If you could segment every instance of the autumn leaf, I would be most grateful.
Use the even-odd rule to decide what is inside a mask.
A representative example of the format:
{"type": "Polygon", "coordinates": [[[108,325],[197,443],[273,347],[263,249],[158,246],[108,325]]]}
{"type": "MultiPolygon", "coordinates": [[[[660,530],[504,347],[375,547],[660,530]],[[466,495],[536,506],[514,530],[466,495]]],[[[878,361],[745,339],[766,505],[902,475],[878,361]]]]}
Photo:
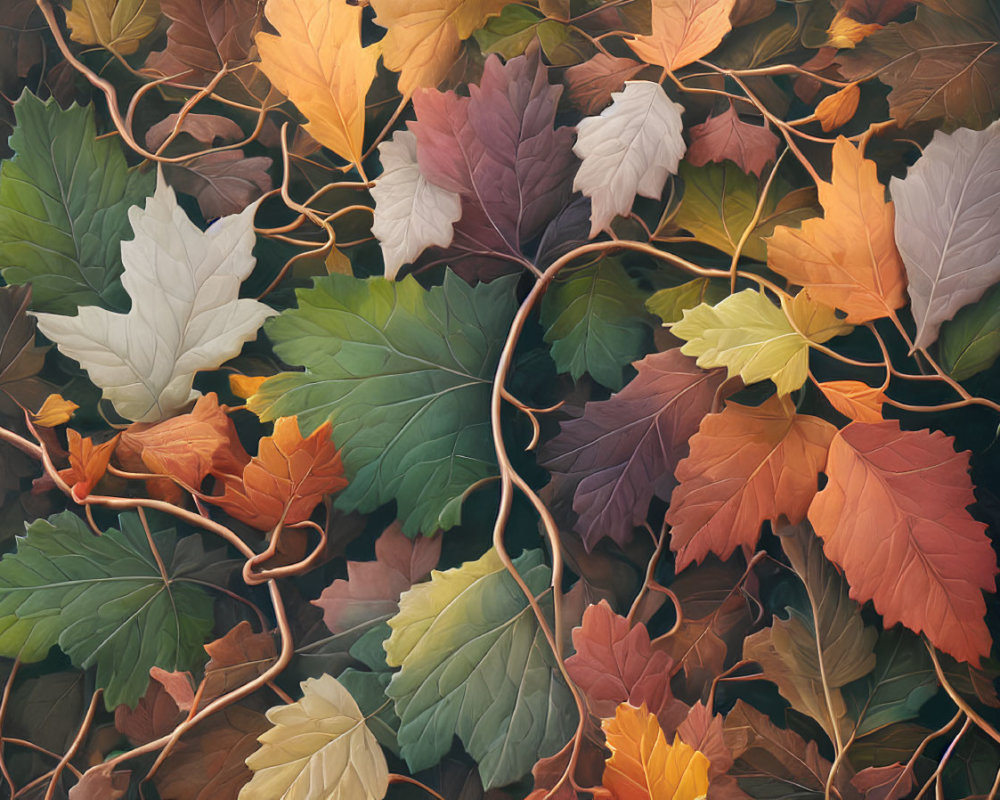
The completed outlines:
{"type": "Polygon", "coordinates": [[[272,182],[268,172],[273,161],[267,157],[246,157],[242,150],[230,150],[200,155],[177,164],[167,164],[163,171],[171,186],[177,190],[194,196],[204,217],[210,219],[239,213],[272,189],[272,182]]]}
{"type": "Polygon", "coordinates": [[[225,143],[235,142],[243,138],[242,128],[230,118],[214,114],[204,114],[190,113],[182,118],[178,112],[167,116],[159,122],[151,126],[146,133],[145,139],[147,148],[157,150],[176,130],[178,134],[187,134],[203,144],[211,145],[218,139],[225,143]]]}
{"type": "Polygon", "coordinates": [[[724,378],[720,371],[704,372],[676,349],[647,356],[634,364],[638,375],[619,392],[606,401],[589,401],[581,418],[562,423],[560,434],[542,447],[541,462],[554,473],[554,481],[573,492],[573,509],[579,515],[576,527],[589,551],[593,549],[605,535],[624,545],[630,538],[632,527],[644,521],[653,495],[667,498],[673,485],[672,472],[677,463],[686,455],[688,441],[703,416],[709,411],[714,394],[724,378]]]}
{"type": "Polygon", "coordinates": [[[573,149],[582,162],[573,183],[573,189],[592,199],[591,238],[609,225],[616,215],[628,215],[636,195],[659,199],[668,175],[675,174],[686,147],[681,135],[683,107],[669,99],[660,84],[647,81],[628,81],[623,91],[612,94],[613,102],[597,116],[588,117],[577,124],[577,142],[573,149]]]}
{"type": "Polygon", "coordinates": [[[627,42],[634,52],[644,61],[675,71],[705,56],[715,49],[731,28],[729,17],[736,0],[652,0],[652,34],[647,36],[637,36],[627,42]]]}
{"type": "Polygon", "coordinates": [[[209,660],[205,667],[204,684],[201,690],[201,702],[204,704],[255,679],[267,671],[277,661],[277,652],[273,635],[267,632],[254,633],[248,621],[241,621],[222,637],[204,645],[209,660]]]}
{"type": "Polygon", "coordinates": [[[686,718],[679,725],[676,732],[681,741],[704,755],[709,761],[709,784],[708,795],[715,800],[748,800],[748,796],[738,786],[735,779],[728,774],[734,763],[733,755],[725,741],[724,726],[724,717],[720,714],[713,714],[705,704],[697,702],[691,706],[686,718]]]}
{"type": "Polygon", "coordinates": [[[779,226],[768,242],[768,267],[805,288],[816,301],[846,311],[846,321],[855,324],[891,315],[905,304],[903,266],[893,235],[894,213],[892,204],[884,201],[884,188],[878,181],[874,162],[864,159],[856,147],[840,136],[833,146],[833,171],[831,182],[819,181],[819,198],[825,213],[824,218],[806,220],[798,230],[779,226]]]}
{"type": "Polygon", "coordinates": [[[820,382],[817,385],[827,399],[836,410],[851,419],[859,422],[874,423],[882,421],[882,406],[886,399],[882,389],[854,380],[820,382]]]}
{"type": "Polygon", "coordinates": [[[678,572],[694,561],[701,562],[710,551],[726,560],[737,547],[755,547],[764,520],[776,523],[782,515],[794,524],[803,520],[817,488],[818,475],[825,466],[828,448],[837,428],[819,417],[797,414],[791,400],[776,395],[757,408],[729,402],[721,413],[706,416],[690,442],[690,455],[680,463],[674,473],[678,483],[665,519],[671,526],[670,548],[677,554],[676,567],[678,572]]]}
{"type": "Polygon", "coordinates": [[[763,293],[748,289],[728,297],[713,307],[703,303],[685,311],[682,320],[670,326],[671,334],[687,341],[680,351],[686,355],[697,356],[697,364],[702,368],[727,367],[730,377],[738,375],[748,384],[767,379],[773,380],[780,396],[800,388],[807,378],[810,342],[821,343],[850,331],[851,327],[841,322],[832,310],[812,301],[807,292],[801,292],[788,303],[787,312],[770,301],[763,293]]]}
{"type": "Polygon", "coordinates": [[[816,106],[815,114],[824,132],[828,132],[844,125],[853,118],[857,110],[860,98],[860,90],[856,84],[851,84],[822,99],[816,106]]]}
{"type": "Polygon", "coordinates": [[[306,520],[325,495],[338,491],[347,485],[339,453],[330,437],[331,427],[326,422],[303,439],[295,416],[276,419],[273,434],[260,440],[258,453],[243,468],[241,474],[218,474],[223,493],[202,497],[232,516],[259,530],[269,531],[279,524],[291,526],[306,520]]]}
{"type": "Polygon", "coordinates": [[[705,755],[695,750],[675,736],[672,745],[668,744],[656,716],[648,711],[644,705],[638,708],[625,703],[617,707],[614,718],[601,720],[612,755],[606,762],[603,785],[612,792],[617,800],[696,800],[705,796],[709,785],[709,762],[705,755]]]}
{"type": "Polygon", "coordinates": [[[122,244],[122,259],[126,266],[122,281],[133,302],[125,315],[90,306],[80,307],[75,317],[36,312],[39,328],[65,355],[78,361],[123,417],[140,422],[154,422],[168,417],[201,394],[191,387],[197,370],[212,369],[239,352],[244,342],[255,337],[262,322],[276,312],[256,300],[238,298],[240,282],[254,269],[253,206],[238,215],[221,218],[204,233],[191,222],[177,204],[175,195],[160,177],[155,195],[149,198],[144,209],[133,207],[128,214],[136,238],[122,244]]]}
{"type": "Polygon", "coordinates": [[[23,419],[24,408],[33,409],[38,408],[40,415],[51,397],[59,397],[51,393],[54,388],[37,375],[43,368],[47,349],[35,345],[35,320],[26,313],[31,302],[33,291],[30,285],[0,287],[0,329],[3,333],[0,342],[0,414],[23,419]]]}
{"type": "Polygon", "coordinates": [[[99,45],[112,52],[122,55],[130,55],[136,51],[142,39],[152,32],[159,19],[159,0],[73,0],[72,6],[66,14],[66,24],[70,27],[71,39],[85,45],[99,45]]]}
{"type": "Polygon", "coordinates": [[[194,697],[194,688],[189,673],[170,673],[154,666],[150,671],[150,681],[145,692],[133,709],[126,704],[119,705],[115,710],[114,726],[135,746],[145,744],[170,733],[181,719],[182,712],[192,709],[194,697]],[[187,702],[178,702],[181,695],[187,702]],[[169,690],[168,683],[172,684],[169,690]]]}
{"type": "Polygon", "coordinates": [[[69,485],[74,499],[82,503],[105,474],[112,454],[118,441],[118,435],[100,444],[95,445],[90,437],[81,437],[77,431],[68,428],[67,435],[70,467],[59,471],[58,476],[69,485]]]}
{"type": "Polygon", "coordinates": [[[954,452],[951,438],[939,432],[901,430],[896,420],[876,424],[852,423],[836,435],[831,445],[827,465],[828,485],[815,496],[807,516],[824,543],[825,554],[844,571],[851,588],[851,597],[861,603],[871,599],[888,627],[898,622],[919,633],[924,632],[935,646],[960,660],[975,663],[990,652],[991,637],[984,621],[985,605],[981,590],[994,591],[998,569],[983,523],[975,521],[965,508],[975,501],[968,473],[968,454],[954,452]]]}
{"type": "Polygon", "coordinates": [[[595,115],[611,103],[613,93],[621,91],[625,83],[644,68],[643,64],[632,59],[612,56],[604,53],[598,53],[586,61],[568,68],[564,76],[568,90],[568,98],[586,115],[595,115]]]}
{"type": "Polygon", "coordinates": [[[59,394],[50,394],[45,400],[37,412],[33,412],[31,416],[35,425],[50,428],[65,424],[79,407],[76,403],[66,400],[59,394]]]}
{"type": "Polygon", "coordinates": [[[709,117],[704,123],[692,126],[689,130],[690,143],[684,158],[695,166],[702,166],[710,161],[715,162],[732,161],[746,173],[760,175],[767,164],[775,160],[779,138],[765,125],[756,125],[744,122],[740,118],[731,102],[728,109],[721,114],[709,117]]]}
{"type": "Polygon", "coordinates": [[[892,178],[890,189],[896,208],[896,239],[906,268],[911,306],[916,327],[913,348],[925,348],[936,340],[940,323],[953,317],[960,308],[979,300],[989,288],[1000,280],[1000,191],[994,178],[1000,171],[1000,121],[981,131],[961,129],[949,135],[939,130],[904,179],[892,178]]]}
{"type": "Polygon", "coordinates": [[[317,679],[308,679],[301,684],[303,698],[292,704],[275,706],[266,713],[272,727],[259,736],[260,748],[246,759],[247,766],[254,771],[253,779],[240,791],[239,800],[274,800],[278,798],[310,800],[382,800],[388,788],[388,769],[385,758],[374,736],[368,729],[354,697],[329,674],[317,679]]]}
{"type": "Polygon", "coordinates": [[[129,785],[131,771],[121,770],[114,770],[113,765],[103,764],[90,768],[84,775],[68,792],[69,800],[119,800],[126,795],[129,785]]]}

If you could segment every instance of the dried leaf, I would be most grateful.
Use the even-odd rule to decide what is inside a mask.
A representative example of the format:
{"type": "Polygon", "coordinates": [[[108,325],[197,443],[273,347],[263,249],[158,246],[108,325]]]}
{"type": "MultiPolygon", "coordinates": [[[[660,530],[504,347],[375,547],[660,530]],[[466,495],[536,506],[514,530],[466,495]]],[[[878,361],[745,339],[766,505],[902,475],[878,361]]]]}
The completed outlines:
{"type": "Polygon", "coordinates": [[[273,163],[269,157],[246,157],[241,149],[203,154],[178,164],[166,165],[165,174],[171,186],[180,191],[195,197],[203,216],[208,220],[241,212],[265,193],[272,189],[272,182],[268,171],[273,163]]]}
{"type": "Polygon", "coordinates": [[[652,0],[652,35],[637,36],[627,43],[643,61],[661,66],[674,71],[704,57],[717,47],[731,27],[729,18],[736,0],[652,0]]]}
{"type": "Polygon", "coordinates": [[[225,143],[234,142],[243,138],[243,134],[239,125],[230,118],[212,114],[202,114],[194,113],[188,114],[181,120],[179,113],[173,113],[149,128],[145,137],[147,149],[157,150],[176,129],[179,133],[189,135],[204,145],[211,145],[218,139],[225,143]]]}
{"type": "Polygon", "coordinates": [[[153,30],[159,18],[159,0],[73,0],[72,6],[66,14],[66,23],[70,29],[72,40],[85,45],[99,45],[112,52],[122,55],[129,55],[136,51],[141,40],[153,30]]]}
{"type": "Polygon", "coordinates": [[[249,622],[243,620],[221,638],[204,645],[210,659],[205,667],[204,684],[202,691],[202,704],[206,704],[213,699],[222,695],[257,678],[269,669],[277,659],[277,651],[273,637],[269,632],[254,633],[249,622]]]}
{"type": "Polygon", "coordinates": [[[695,166],[702,166],[710,161],[715,162],[732,161],[738,165],[743,172],[761,175],[766,165],[775,160],[779,139],[768,127],[746,123],[741,120],[732,104],[721,114],[709,117],[706,122],[690,127],[690,144],[684,158],[695,166]]]}
{"type": "Polygon", "coordinates": [[[844,125],[853,118],[857,110],[860,98],[860,90],[856,84],[851,84],[824,98],[816,106],[815,113],[824,132],[828,132],[844,125]]]}
{"type": "Polygon", "coordinates": [[[582,63],[568,68],[564,76],[568,90],[568,99],[586,115],[596,115],[612,102],[612,94],[622,90],[624,84],[644,68],[643,64],[632,59],[611,56],[604,53],[599,53],[582,63]]]}
{"type": "Polygon", "coordinates": [[[125,704],[120,704],[115,710],[114,727],[127,737],[134,746],[139,746],[171,733],[182,718],[182,707],[174,695],[186,690],[181,697],[182,701],[186,699],[187,709],[191,708],[194,697],[194,689],[189,675],[183,672],[182,682],[173,682],[173,693],[167,688],[170,674],[154,667],[150,672],[151,680],[145,692],[134,709],[125,704]]]}
{"type": "Polygon", "coordinates": [[[864,793],[865,800],[899,800],[910,794],[914,784],[913,768],[899,763],[886,766],[865,768],[851,778],[851,783],[857,790],[864,793]]]}
{"type": "Polygon", "coordinates": [[[69,485],[74,499],[82,503],[105,474],[112,454],[118,441],[118,435],[100,444],[95,445],[90,437],[81,437],[77,431],[68,428],[67,434],[70,468],[59,470],[58,476],[69,485]]]}
{"type": "Polygon", "coordinates": [[[129,786],[131,771],[114,770],[113,765],[107,764],[101,764],[87,770],[83,777],[69,791],[69,800],[118,800],[125,796],[129,786]]]}

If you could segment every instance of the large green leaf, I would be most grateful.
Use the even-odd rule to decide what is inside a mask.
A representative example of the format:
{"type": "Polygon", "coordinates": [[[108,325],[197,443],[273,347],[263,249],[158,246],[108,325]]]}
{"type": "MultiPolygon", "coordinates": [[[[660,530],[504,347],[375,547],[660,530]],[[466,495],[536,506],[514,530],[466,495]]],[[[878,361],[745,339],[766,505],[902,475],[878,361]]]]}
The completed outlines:
{"type": "MultiPolygon", "coordinates": [[[[393,631],[385,646],[388,664],[403,668],[393,676],[388,690],[401,720],[398,736],[402,754],[413,772],[432,766],[446,754],[456,733],[477,763],[486,789],[511,782],[528,772],[536,761],[559,750],[570,739],[576,724],[570,692],[555,669],[554,659],[527,600],[492,548],[481,559],[444,572],[434,571],[430,582],[418,584],[401,596],[399,613],[388,622],[393,631]]],[[[523,553],[514,563],[530,590],[537,595],[548,587],[551,573],[538,550],[523,553]]]]}
{"type": "Polygon", "coordinates": [[[119,280],[122,269],[119,243],[131,233],[126,211],[153,192],[154,174],[129,171],[119,143],[113,139],[97,140],[93,108],[74,105],[63,111],[53,98],[43,102],[26,90],[14,106],[16,125],[9,142],[16,155],[0,167],[0,268],[7,284],[33,283],[32,307],[36,310],[72,315],[80,305],[98,305],[122,311],[128,304],[119,280]]]}
{"type": "Polygon", "coordinates": [[[17,551],[0,560],[0,655],[31,662],[43,659],[56,643],[81,669],[97,665],[97,685],[105,689],[105,702],[109,710],[122,703],[134,706],[147,688],[150,667],[158,666],[170,671],[198,668],[207,659],[202,645],[213,627],[213,597],[195,581],[219,582],[231,565],[218,552],[206,553],[197,535],[178,540],[173,529],[154,529],[151,535],[165,567],[165,575],[160,571],[140,519],[133,513],[120,515],[121,530],[110,529],[98,538],[81,519],[67,511],[43,520],[36,520],[18,540],[17,551]]]}
{"type": "Polygon", "coordinates": [[[546,329],[545,340],[552,343],[551,354],[560,372],[569,372],[575,380],[586,372],[603,385],[617,392],[624,384],[623,367],[644,356],[649,332],[644,320],[643,298],[636,285],[616,259],[602,259],[569,274],[565,279],[556,281],[546,294],[541,308],[541,320],[546,329]]]}
{"type": "Polygon", "coordinates": [[[330,419],[350,483],[337,502],[341,508],[366,512],[395,499],[404,531],[410,535],[450,528],[459,522],[464,493],[477,481],[495,474],[496,464],[489,422],[490,387],[504,336],[515,309],[514,276],[471,287],[449,271],[442,286],[424,290],[411,276],[397,283],[383,278],[358,279],[338,274],[316,280],[314,288],[297,292],[299,308],[286,311],[265,326],[278,354],[285,362],[307,368],[301,373],[284,373],[266,382],[248,405],[265,420],[297,414],[304,435],[330,419]]]}
{"type": "Polygon", "coordinates": [[[959,310],[953,319],[943,324],[939,341],[941,364],[955,380],[964,380],[992,366],[1000,354],[1000,285],[991,289],[977,302],[959,310]]]}

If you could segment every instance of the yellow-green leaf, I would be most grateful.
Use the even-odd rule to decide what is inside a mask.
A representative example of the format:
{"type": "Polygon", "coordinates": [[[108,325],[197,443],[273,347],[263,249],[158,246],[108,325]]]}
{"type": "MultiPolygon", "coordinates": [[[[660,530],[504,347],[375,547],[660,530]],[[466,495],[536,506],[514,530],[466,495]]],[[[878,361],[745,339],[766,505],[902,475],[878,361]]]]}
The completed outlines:
{"type": "Polygon", "coordinates": [[[72,6],[66,14],[66,20],[72,40],[85,45],[99,45],[120,55],[127,55],[135,52],[141,40],[152,31],[160,17],[159,0],[73,0],[72,6]]]}

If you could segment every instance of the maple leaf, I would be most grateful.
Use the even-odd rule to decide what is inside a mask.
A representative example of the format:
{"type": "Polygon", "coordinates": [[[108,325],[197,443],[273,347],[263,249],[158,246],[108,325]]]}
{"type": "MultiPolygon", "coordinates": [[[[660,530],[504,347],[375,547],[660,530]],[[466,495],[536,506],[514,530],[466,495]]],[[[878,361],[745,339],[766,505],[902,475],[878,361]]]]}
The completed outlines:
{"type": "Polygon", "coordinates": [[[729,402],[721,413],[706,416],[690,442],[690,454],[674,470],[678,484],[665,519],[671,526],[670,548],[677,554],[676,567],[678,572],[694,561],[701,562],[710,551],[727,559],[738,546],[755,547],[764,520],[776,523],[783,514],[792,524],[803,520],[817,488],[818,475],[826,464],[826,453],[837,428],[818,417],[796,414],[794,405],[788,397],[773,396],[756,408],[729,402]]]}
{"type": "Polygon", "coordinates": [[[240,214],[219,220],[203,233],[185,215],[161,175],[156,192],[143,209],[134,206],[128,214],[136,238],[122,244],[122,259],[126,267],[121,280],[133,302],[128,314],[114,313],[92,306],[80,307],[75,317],[36,312],[39,328],[67,356],[78,361],[122,417],[148,423],[167,417],[201,394],[191,387],[196,371],[214,368],[238,353],[245,341],[254,338],[263,320],[277,313],[256,300],[238,299],[240,282],[254,269],[253,206],[240,214]]]}
{"type": "Polygon", "coordinates": [[[327,800],[383,800],[388,786],[388,767],[384,756],[374,736],[369,730],[354,698],[333,676],[325,675],[317,679],[308,679],[301,684],[303,698],[289,705],[279,705],[268,710],[267,719],[273,726],[259,736],[260,748],[246,759],[246,765],[255,772],[251,781],[240,790],[239,800],[273,800],[278,797],[311,799],[323,797],[327,800]]]}
{"type": "Polygon", "coordinates": [[[592,199],[591,237],[611,223],[615,215],[628,215],[636,194],[658,200],[668,176],[676,173],[686,147],[682,137],[681,106],[669,99],[660,84],[647,81],[627,81],[623,91],[612,94],[613,102],[597,116],[588,117],[577,124],[577,141],[573,149],[582,162],[573,183],[573,189],[592,199]]]}
{"type": "Polygon", "coordinates": [[[986,609],[981,590],[994,591],[998,566],[983,524],[973,519],[965,509],[975,501],[968,473],[968,453],[955,453],[950,436],[930,431],[902,431],[895,420],[876,424],[852,423],[835,436],[828,455],[826,487],[815,496],[807,516],[823,542],[826,555],[843,570],[851,588],[851,597],[861,603],[871,599],[887,627],[899,622],[918,633],[923,631],[935,646],[962,661],[976,662],[990,651],[992,640],[983,618],[986,609]]]}
{"type": "Polygon", "coordinates": [[[403,532],[397,521],[383,531],[375,543],[376,560],[368,562],[347,561],[347,580],[339,579],[327,586],[313,604],[324,610],[324,622],[333,634],[343,634],[387,619],[398,611],[399,596],[415,583],[424,579],[439,560],[441,548],[441,536],[409,538],[403,532]]]}
{"type": "Polygon", "coordinates": [[[894,213],[892,204],[885,201],[883,187],[878,181],[874,162],[863,158],[859,150],[843,137],[838,137],[833,147],[833,169],[831,182],[820,181],[818,185],[819,199],[824,209],[824,218],[806,220],[798,230],[779,226],[768,241],[768,267],[805,288],[816,301],[846,311],[846,321],[855,324],[887,316],[904,305],[905,274],[893,233],[894,213]]]}
{"type": "Polygon", "coordinates": [[[58,476],[69,485],[74,499],[82,503],[105,473],[118,440],[118,435],[96,446],[90,437],[81,437],[77,431],[68,428],[67,435],[70,467],[59,471],[58,476]]]}
{"type": "Polygon", "coordinates": [[[73,40],[85,45],[99,45],[112,52],[122,55],[129,55],[136,51],[142,39],[152,32],[159,19],[159,0],[73,0],[70,10],[66,12],[66,22],[73,40]]]}
{"type": "Polygon", "coordinates": [[[395,279],[401,267],[412,261],[427,247],[433,245],[444,247],[450,245],[454,234],[454,224],[462,216],[460,195],[432,183],[422,174],[417,161],[417,139],[413,131],[395,131],[392,139],[381,143],[378,149],[383,170],[371,192],[375,205],[372,233],[379,239],[385,263],[385,277],[395,279]]]}
{"type": "Polygon", "coordinates": [[[243,468],[241,474],[218,474],[224,493],[202,498],[224,509],[228,514],[259,530],[269,531],[279,524],[291,526],[307,519],[326,494],[334,493],[346,486],[340,455],[330,437],[331,428],[329,423],[322,424],[307,437],[302,438],[296,417],[281,417],[275,421],[273,435],[260,439],[258,453],[243,468]]]}
{"type": "Polygon", "coordinates": [[[590,606],[584,612],[581,626],[573,629],[572,638],[576,653],[566,660],[567,673],[586,695],[592,712],[598,717],[611,717],[620,703],[648,706],[657,716],[662,715],[674,701],[669,688],[672,660],[664,651],[653,649],[645,625],[640,622],[632,626],[626,619],[615,614],[605,600],[590,606]]]}
{"type": "Polygon", "coordinates": [[[598,53],[586,61],[568,68],[564,74],[569,100],[577,106],[584,114],[591,115],[597,114],[612,102],[612,95],[622,89],[625,83],[644,68],[643,64],[632,59],[612,56],[604,53],[598,53]]]}
{"type": "Polygon", "coordinates": [[[758,291],[748,289],[730,296],[714,306],[704,304],[685,310],[682,320],[670,326],[671,334],[687,341],[680,352],[698,357],[698,366],[707,368],[727,366],[730,378],[738,374],[747,384],[767,379],[773,380],[781,396],[801,387],[808,376],[809,342],[821,343],[850,331],[852,327],[841,322],[832,310],[812,301],[806,292],[801,292],[788,303],[787,313],[758,291]]]}
{"type": "Polygon", "coordinates": [[[730,13],[733,9],[736,0],[652,0],[652,35],[637,36],[627,42],[633,51],[644,61],[675,71],[705,56],[715,49],[731,28],[730,13]]]}
{"type": "Polygon", "coordinates": [[[827,132],[844,125],[852,119],[857,110],[860,98],[860,90],[857,84],[851,84],[824,98],[816,105],[815,114],[821,125],[822,131],[827,132]]]}
{"type": "Polygon", "coordinates": [[[668,744],[656,716],[648,711],[644,704],[638,708],[625,703],[617,707],[614,717],[601,721],[612,756],[607,760],[602,785],[612,792],[616,800],[693,800],[704,796],[708,790],[710,765],[706,756],[686,744],[675,734],[672,746],[668,744]]]}
{"type": "Polygon", "coordinates": [[[1000,194],[996,179],[1000,172],[1000,124],[999,120],[982,131],[961,129],[949,135],[938,131],[919,159],[908,171],[905,179],[892,178],[890,189],[896,208],[896,239],[906,268],[911,306],[916,327],[913,348],[925,348],[936,340],[940,323],[949,319],[963,306],[978,301],[989,288],[1000,280],[1000,194]]]}
{"type": "Polygon", "coordinates": [[[198,489],[206,476],[213,472],[228,473],[241,471],[249,459],[242,447],[232,420],[219,404],[215,392],[198,398],[192,411],[155,424],[135,423],[121,433],[117,454],[126,463],[140,462],[147,471],[171,477],[187,488],[198,489]]]}
{"type": "Polygon", "coordinates": [[[738,165],[742,171],[760,176],[765,166],[775,159],[779,139],[768,127],[742,122],[731,102],[728,109],[721,114],[709,117],[705,122],[691,127],[689,133],[691,140],[684,158],[695,166],[702,166],[708,162],[721,162],[728,159],[738,165]]]}
{"type": "Polygon", "coordinates": [[[572,129],[553,125],[562,87],[548,84],[547,69],[536,53],[502,63],[495,54],[487,59],[479,86],[470,85],[468,98],[452,92],[420,91],[412,98],[417,120],[408,125],[417,137],[417,158],[420,171],[429,182],[462,197],[462,217],[455,226],[455,246],[473,252],[496,251],[519,255],[521,245],[535,238],[568,201],[575,160],[571,151],[572,129]]]}
{"type": "Polygon", "coordinates": [[[277,652],[273,635],[266,632],[254,633],[249,622],[244,620],[237,624],[221,638],[203,645],[210,658],[205,667],[204,685],[201,691],[201,703],[206,704],[212,700],[255,679],[268,670],[277,659],[277,652]]]}
{"type": "Polygon", "coordinates": [[[499,14],[510,0],[425,0],[417,4],[403,0],[372,0],[376,23],[388,31],[380,42],[385,66],[389,69],[400,73],[397,86],[404,97],[411,97],[416,89],[436,87],[448,73],[458,56],[461,42],[468,38],[492,16],[499,14]]]}
{"type": "Polygon", "coordinates": [[[844,380],[817,383],[817,385],[827,399],[837,411],[855,421],[873,423],[882,421],[882,406],[886,399],[881,387],[872,387],[859,381],[844,380]]]}
{"type": "Polygon", "coordinates": [[[632,527],[644,521],[653,495],[667,498],[674,483],[672,470],[686,453],[688,441],[703,416],[709,411],[716,390],[724,380],[721,371],[704,372],[676,349],[647,356],[634,364],[638,375],[610,400],[587,402],[582,418],[561,423],[561,433],[542,448],[541,460],[561,485],[573,487],[573,509],[579,516],[576,527],[589,551],[606,535],[622,545],[630,539],[632,527]]]}

